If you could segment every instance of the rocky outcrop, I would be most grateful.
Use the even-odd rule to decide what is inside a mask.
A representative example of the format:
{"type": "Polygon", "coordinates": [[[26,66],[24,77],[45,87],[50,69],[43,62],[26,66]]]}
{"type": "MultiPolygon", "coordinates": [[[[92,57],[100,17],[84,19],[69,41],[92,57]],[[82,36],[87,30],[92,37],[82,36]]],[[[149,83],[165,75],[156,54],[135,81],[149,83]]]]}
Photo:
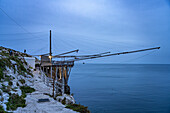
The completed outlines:
{"type": "Polygon", "coordinates": [[[56,100],[62,103],[63,104],[75,104],[75,98],[74,100],[73,96],[65,94],[61,96],[57,96],[56,99],[56,100]]]}
{"type": "Polygon", "coordinates": [[[19,88],[22,86],[33,86],[34,81],[32,72],[30,69],[30,68],[25,61],[24,56],[30,56],[13,50],[13,54],[11,56],[9,52],[12,49],[3,48],[5,47],[0,47],[0,86],[0,109],[1,112],[6,111],[11,111],[17,109],[17,107],[24,107],[25,105],[25,93],[19,88]]]}
{"type": "MultiPolygon", "coordinates": [[[[12,50],[13,54],[9,54],[11,49],[0,47],[0,97],[0,112],[5,112],[5,111],[9,112],[22,113],[32,113],[36,112],[41,113],[75,113],[75,111],[71,110],[64,107],[66,106],[56,100],[55,100],[47,95],[43,94],[45,93],[49,93],[49,95],[52,94],[52,88],[48,87],[44,84],[40,78],[40,74],[39,74],[38,70],[34,72],[30,66],[27,63],[24,58],[25,57],[29,57],[31,56],[14,50],[12,50]],[[37,100],[42,98],[47,98],[51,101],[44,103],[38,103],[37,100]]],[[[66,102],[68,103],[72,103],[75,101],[70,101],[72,100],[70,99],[74,97],[67,97],[66,102]]]]}

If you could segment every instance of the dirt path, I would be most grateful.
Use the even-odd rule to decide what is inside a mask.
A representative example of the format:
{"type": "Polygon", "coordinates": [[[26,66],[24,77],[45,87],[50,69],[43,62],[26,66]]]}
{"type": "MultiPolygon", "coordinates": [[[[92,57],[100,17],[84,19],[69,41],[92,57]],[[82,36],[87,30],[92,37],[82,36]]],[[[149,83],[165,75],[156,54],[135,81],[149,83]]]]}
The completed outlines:
{"type": "Polygon", "coordinates": [[[43,93],[48,93],[53,90],[51,88],[46,86],[39,77],[40,75],[39,76],[39,71],[35,71],[34,74],[34,86],[33,86],[36,90],[36,91],[32,93],[27,95],[26,100],[26,104],[28,105],[24,108],[18,108],[16,112],[17,113],[76,113],[75,111],[68,109],[66,109],[64,105],[63,105],[59,102],[55,101],[54,99],[49,97],[48,95],[44,95],[43,93]],[[37,102],[39,98],[40,99],[42,98],[47,98],[51,101],[50,102],[46,102],[40,103],[37,102]]]}

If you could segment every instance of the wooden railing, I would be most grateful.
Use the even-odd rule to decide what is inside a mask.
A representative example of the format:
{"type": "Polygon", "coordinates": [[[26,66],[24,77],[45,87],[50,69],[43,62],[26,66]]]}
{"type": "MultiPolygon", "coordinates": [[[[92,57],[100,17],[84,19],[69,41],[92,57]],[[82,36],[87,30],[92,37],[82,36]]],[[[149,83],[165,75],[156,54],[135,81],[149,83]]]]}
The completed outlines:
{"type": "MultiPolygon", "coordinates": [[[[41,74],[41,78],[44,83],[45,84],[50,87],[53,87],[53,79],[51,77],[47,77],[47,75],[40,69],[41,74]]],[[[63,83],[65,82],[61,83],[56,80],[55,79],[54,84],[55,91],[59,89],[62,91],[62,96],[64,93],[64,84],[63,83]],[[59,87],[60,86],[62,87],[59,87]]],[[[64,79],[64,78],[63,77],[63,79],[64,79]]]]}

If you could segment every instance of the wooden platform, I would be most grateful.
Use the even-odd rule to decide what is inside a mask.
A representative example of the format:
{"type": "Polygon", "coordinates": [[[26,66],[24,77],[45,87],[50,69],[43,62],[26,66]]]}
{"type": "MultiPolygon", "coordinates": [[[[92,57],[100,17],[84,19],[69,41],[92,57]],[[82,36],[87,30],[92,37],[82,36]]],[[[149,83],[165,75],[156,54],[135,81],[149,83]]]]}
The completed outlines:
{"type": "Polygon", "coordinates": [[[68,67],[73,67],[74,65],[74,61],[52,61],[52,63],[48,62],[42,62],[41,66],[46,66],[59,67],[67,66],[68,67]]]}

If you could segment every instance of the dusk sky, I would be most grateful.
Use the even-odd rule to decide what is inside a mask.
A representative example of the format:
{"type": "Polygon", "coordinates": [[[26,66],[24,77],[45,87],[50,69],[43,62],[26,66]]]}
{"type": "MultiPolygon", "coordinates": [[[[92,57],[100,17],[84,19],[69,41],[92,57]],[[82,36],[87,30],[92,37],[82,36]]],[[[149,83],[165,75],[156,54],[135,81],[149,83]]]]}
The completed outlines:
{"type": "Polygon", "coordinates": [[[0,0],[0,45],[6,47],[15,49],[23,52],[25,48],[29,54],[41,54],[49,52],[49,30],[52,30],[52,46],[53,54],[60,53],[76,49],[80,50],[79,54],[95,54],[109,51],[113,53],[118,52],[134,50],[160,46],[162,49],[151,51],[118,56],[114,56],[85,61],[89,63],[131,63],[154,64],[170,64],[170,0],[0,0]]]}

